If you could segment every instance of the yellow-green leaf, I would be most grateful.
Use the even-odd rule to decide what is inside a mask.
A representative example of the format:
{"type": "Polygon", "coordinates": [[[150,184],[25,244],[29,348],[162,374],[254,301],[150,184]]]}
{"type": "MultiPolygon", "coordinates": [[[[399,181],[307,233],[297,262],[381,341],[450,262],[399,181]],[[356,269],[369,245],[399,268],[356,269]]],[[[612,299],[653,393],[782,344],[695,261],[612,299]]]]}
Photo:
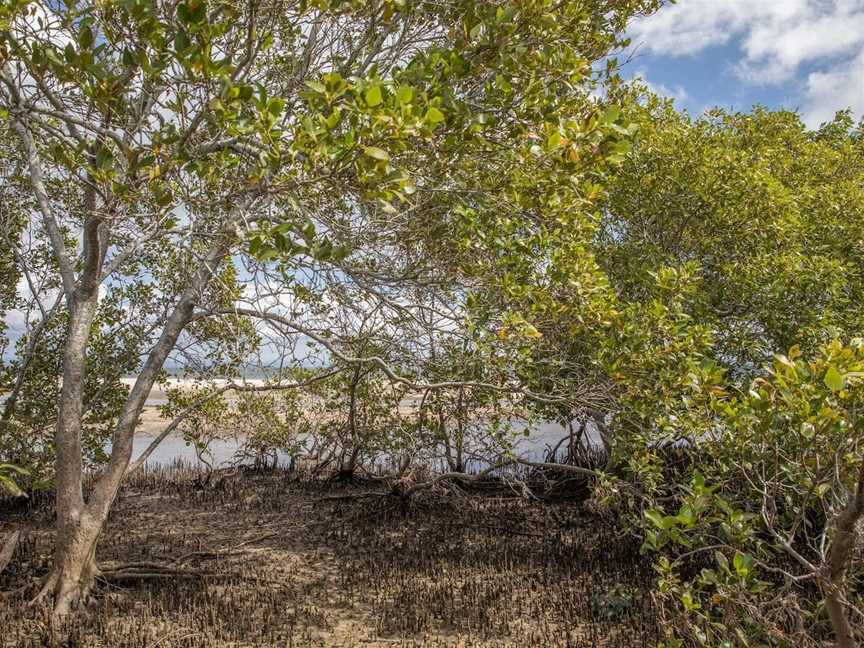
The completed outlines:
{"type": "Polygon", "coordinates": [[[430,107],[427,111],[425,116],[425,120],[432,124],[436,124],[444,121],[445,117],[443,113],[438,109],[434,107],[430,107]]]}
{"type": "Polygon", "coordinates": [[[406,85],[400,85],[397,91],[397,100],[403,104],[408,103],[412,100],[414,92],[410,86],[406,85]]]}
{"type": "Polygon", "coordinates": [[[824,381],[825,385],[834,392],[837,392],[842,390],[844,386],[844,376],[832,365],[825,374],[824,381]]]}
{"type": "Polygon", "coordinates": [[[376,85],[371,87],[366,91],[365,96],[366,103],[371,107],[378,106],[382,101],[382,95],[380,87],[376,85]]]}
{"type": "Polygon", "coordinates": [[[391,158],[390,157],[386,150],[376,147],[366,147],[363,152],[368,156],[378,160],[387,161],[391,158]]]}

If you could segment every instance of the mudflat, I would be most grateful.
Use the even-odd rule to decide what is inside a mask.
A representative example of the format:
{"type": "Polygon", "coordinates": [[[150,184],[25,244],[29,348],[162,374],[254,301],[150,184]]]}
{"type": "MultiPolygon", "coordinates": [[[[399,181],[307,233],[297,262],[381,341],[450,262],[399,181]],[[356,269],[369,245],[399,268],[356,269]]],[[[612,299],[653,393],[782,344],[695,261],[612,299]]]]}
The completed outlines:
{"type": "Polygon", "coordinates": [[[657,615],[648,592],[653,576],[649,563],[639,555],[638,543],[620,533],[613,521],[597,511],[578,492],[549,501],[526,499],[506,490],[426,492],[407,503],[395,497],[378,481],[341,483],[294,471],[220,471],[208,477],[186,465],[148,467],[125,483],[96,552],[104,576],[85,610],[52,636],[48,609],[27,604],[50,561],[53,510],[49,496],[37,497],[27,504],[4,502],[2,533],[20,529],[23,536],[10,567],[0,578],[0,590],[24,589],[0,604],[0,646],[49,646],[54,639],[67,646],[108,647],[238,647],[265,646],[404,647],[653,646],[658,640],[657,615]]]}

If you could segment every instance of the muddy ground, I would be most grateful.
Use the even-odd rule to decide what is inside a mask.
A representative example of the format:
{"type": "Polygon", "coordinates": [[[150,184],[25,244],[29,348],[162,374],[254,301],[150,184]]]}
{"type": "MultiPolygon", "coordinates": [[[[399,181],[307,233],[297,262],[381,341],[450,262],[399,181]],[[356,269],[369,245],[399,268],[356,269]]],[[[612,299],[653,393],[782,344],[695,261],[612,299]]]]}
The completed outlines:
{"type": "MultiPolygon", "coordinates": [[[[185,467],[140,473],[124,487],[97,552],[100,564],[137,563],[118,576],[100,584],[88,605],[63,628],[60,645],[95,647],[235,647],[258,646],[409,647],[611,646],[625,648],[657,645],[659,637],[647,587],[653,578],[650,565],[638,555],[638,542],[620,535],[613,521],[591,512],[578,493],[544,502],[500,489],[487,492],[423,492],[406,508],[375,482],[340,484],[289,472],[223,474],[208,483],[185,467]]],[[[25,535],[8,570],[0,577],[0,591],[20,588],[46,572],[50,558],[52,509],[48,497],[28,505],[0,508],[0,535],[19,528],[25,535]]],[[[0,645],[22,647],[50,645],[46,608],[27,605],[24,597],[0,599],[0,645]]]]}

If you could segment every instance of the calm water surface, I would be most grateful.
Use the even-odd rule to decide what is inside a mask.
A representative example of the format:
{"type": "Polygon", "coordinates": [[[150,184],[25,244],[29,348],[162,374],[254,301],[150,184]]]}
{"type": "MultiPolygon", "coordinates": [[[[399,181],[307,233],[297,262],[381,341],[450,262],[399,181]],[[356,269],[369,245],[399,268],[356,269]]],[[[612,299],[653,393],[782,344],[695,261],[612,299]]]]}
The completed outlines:
{"type": "MultiPolygon", "coordinates": [[[[519,437],[515,445],[517,454],[526,458],[537,459],[542,458],[549,447],[555,446],[567,433],[566,429],[559,424],[546,422],[536,426],[530,438],[519,437]]],[[[171,436],[163,440],[147,461],[147,465],[166,464],[178,460],[182,460],[194,463],[198,460],[194,448],[178,436],[171,436]]],[[[218,439],[211,444],[209,461],[215,466],[226,466],[231,464],[242,444],[240,439],[218,439]]],[[[133,459],[138,457],[149,445],[154,437],[150,435],[137,434],[134,442],[133,459]]],[[[586,436],[589,443],[595,447],[600,447],[600,439],[595,429],[589,428],[586,436]]],[[[280,463],[290,461],[291,456],[283,451],[280,455],[280,463]]],[[[519,424],[515,423],[514,428],[519,429],[519,424]]]]}
{"type": "MultiPolygon", "coordinates": [[[[532,458],[542,457],[547,448],[554,446],[568,433],[564,427],[556,423],[547,422],[535,425],[530,438],[519,437],[515,445],[517,453],[521,456],[532,458]]],[[[198,459],[194,447],[186,443],[181,436],[172,435],[163,440],[147,461],[147,465],[166,464],[179,460],[195,463],[198,459]]],[[[215,466],[228,466],[235,460],[237,451],[242,447],[242,441],[238,439],[218,439],[211,444],[208,459],[215,466]]],[[[155,436],[138,432],[135,438],[133,448],[133,461],[144,452],[155,436]]],[[[600,439],[595,428],[589,427],[586,434],[588,444],[596,447],[600,445],[600,439]]],[[[166,403],[164,398],[152,398],[146,402],[146,407],[154,407],[166,403]]],[[[513,426],[518,433],[524,429],[524,423],[514,421],[513,426]]],[[[280,453],[280,462],[290,462],[290,456],[286,453],[280,453]]],[[[0,394],[0,405],[7,398],[7,394],[0,394]]]]}

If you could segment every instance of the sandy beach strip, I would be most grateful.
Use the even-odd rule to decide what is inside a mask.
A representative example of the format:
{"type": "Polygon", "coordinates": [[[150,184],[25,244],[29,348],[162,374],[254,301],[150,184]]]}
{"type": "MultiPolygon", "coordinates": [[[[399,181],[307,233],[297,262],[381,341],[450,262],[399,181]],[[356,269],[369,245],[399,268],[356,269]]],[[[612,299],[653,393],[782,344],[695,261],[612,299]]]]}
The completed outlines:
{"type": "MultiPolygon", "coordinates": [[[[167,400],[169,390],[180,390],[185,391],[219,389],[231,384],[259,387],[265,385],[268,381],[258,378],[240,378],[231,380],[222,378],[209,380],[199,380],[184,378],[171,377],[164,381],[154,384],[147,399],[148,405],[155,405],[164,404],[167,400]]],[[[126,377],[121,380],[130,390],[136,381],[136,377],[126,377]]],[[[229,396],[233,393],[229,390],[225,395],[229,396]]]]}

